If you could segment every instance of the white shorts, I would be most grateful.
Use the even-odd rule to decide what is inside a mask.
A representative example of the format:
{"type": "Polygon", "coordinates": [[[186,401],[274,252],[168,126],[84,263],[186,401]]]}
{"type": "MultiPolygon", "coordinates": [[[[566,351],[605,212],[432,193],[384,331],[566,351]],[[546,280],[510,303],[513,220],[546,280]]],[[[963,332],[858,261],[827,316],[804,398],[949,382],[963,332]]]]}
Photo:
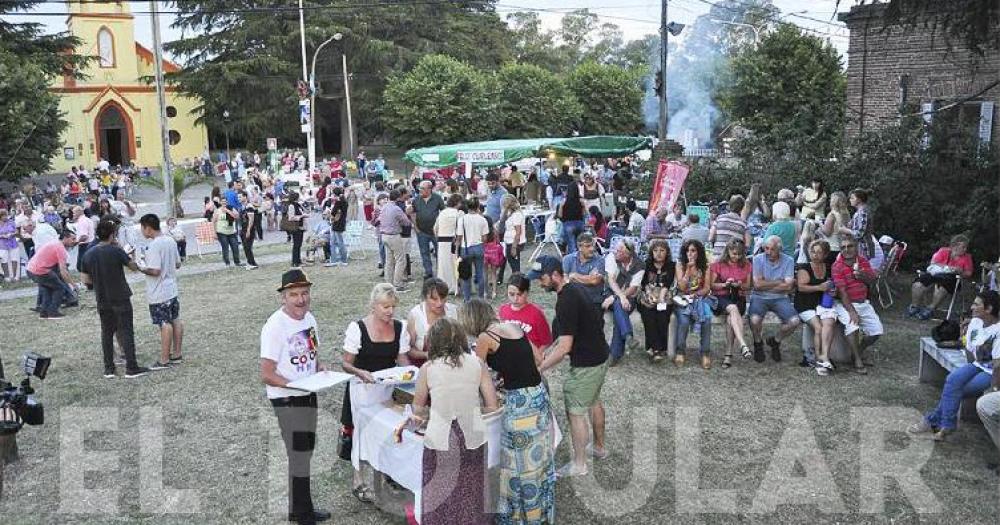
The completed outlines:
{"type": "Polygon", "coordinates": [[[11,262],[20,263],[20,252],[19,248],[8,249],[4,248],[0,248],[0,263],[6,263],[11,262]]]}
{"type": "Polygon", "coordinates": [[[865,335],[872,336],[883,335],[884,329],[879,317],[870,302],[866,301],[862,303],[853,303],[854,309],[858,314],[860,326],[856,324],[851,324],[849,314],[846,308],[838,301],[835,305],[835,309],[838,321],[844,325],[844,335],[851,335],[860,328],[865,335]]]}
{"type": "Polygon", "coordinates": [[[804,323],[809,323],[813,319],[818,317],[820,320],[837,319],[837,315],[835,309],[831,308],[825,308],[821,306],[818,306],[814,309],[799,312],[799,319],[804,323]]]}

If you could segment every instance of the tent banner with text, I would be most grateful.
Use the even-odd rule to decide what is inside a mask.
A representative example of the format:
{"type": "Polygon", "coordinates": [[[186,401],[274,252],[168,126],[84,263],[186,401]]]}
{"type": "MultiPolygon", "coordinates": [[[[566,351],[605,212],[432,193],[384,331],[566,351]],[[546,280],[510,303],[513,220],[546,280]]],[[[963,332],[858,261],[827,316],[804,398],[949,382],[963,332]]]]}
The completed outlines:
{"type": "Polygon", "coordinates": [[[678,198],[690,171],[690,166],[678,161],[668,161],[664,159],[659,162],[652,192],[649,202],[648,213],[654,213],[659,207],[664,206],[670,209],[678,198]]]}

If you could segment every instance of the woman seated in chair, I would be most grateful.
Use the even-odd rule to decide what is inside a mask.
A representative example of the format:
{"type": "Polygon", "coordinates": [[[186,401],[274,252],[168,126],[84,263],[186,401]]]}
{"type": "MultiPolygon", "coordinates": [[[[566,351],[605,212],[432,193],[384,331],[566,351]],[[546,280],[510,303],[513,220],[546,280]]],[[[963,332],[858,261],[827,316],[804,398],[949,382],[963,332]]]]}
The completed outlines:
{"type": "Polygon", "coordinates": [[[605,241],[608,239],[608,233],[607,222],[600,210],[598,206],[590,206],[589,210],[589,217],[587,221],[588,225],[592,230],[595,236],[605,241]]]}
{"type": "Polygon", "coordinates": [[[934,410],[926,414],[920,422],[913,425],[907,430],[911,433],[923,433],[932,432],[934,441],[943,441],[948,433],[953,432],[956,426],[960,403],[963,398],[976,398],[990,387],[992,382],[993,363],[1000,359],[1000,325],[998,317],[1000,310],[1000,296],[994,291],[984,291],[977,294],[971,309],[973,317],[964,331],[965,346],[969,363],[950,372],[946,379],[939,403],[934,410]]]}
{"type": "Polygon", "coordinates": [[[907,310],[907,315],[922,320],[929,320],[937,306],[950,294],[954,294],[960,277],[966,280],[972,276],[974,268],[972,258],[968,252],[969,240],[965,235],[957,235],[952,238],[949,246],[942,247],[934,254],[926,271],[919,274],[912,286],[912,301],[907,310]],[[931,300],[927,303],[927,294],[933,289],[931,300]]]}

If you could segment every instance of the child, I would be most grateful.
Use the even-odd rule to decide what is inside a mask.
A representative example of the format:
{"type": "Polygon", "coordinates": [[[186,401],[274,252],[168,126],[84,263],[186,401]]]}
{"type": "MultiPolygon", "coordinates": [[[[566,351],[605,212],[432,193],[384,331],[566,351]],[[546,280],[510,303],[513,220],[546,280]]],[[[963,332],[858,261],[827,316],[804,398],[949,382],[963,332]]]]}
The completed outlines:
{"type": "Polygon", "coordinates": [[[490,228],[490,232],[484,245],[484,263],[486,271],[486,283],[489,299],[495,299],[497,294],[497,275],[500,267],[505,264],[505,259],[503,247],[497,240],[495,228],[490,228]]]}
{"type": "Polygon", "coordinates": [[[186,261],[186,235],[182,229],[178,226],[176,218],[170,217],[167,221],[167,234],[171,236],[176,242],[180,258],[182,262],[186,261]]]}

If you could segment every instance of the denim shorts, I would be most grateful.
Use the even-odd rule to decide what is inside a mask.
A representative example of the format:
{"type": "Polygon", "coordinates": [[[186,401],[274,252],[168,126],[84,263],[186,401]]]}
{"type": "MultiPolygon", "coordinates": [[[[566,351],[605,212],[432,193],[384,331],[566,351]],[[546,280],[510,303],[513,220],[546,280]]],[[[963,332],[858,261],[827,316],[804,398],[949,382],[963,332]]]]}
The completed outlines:
{"type": "Polygon", "coordinates": [[[757,296],[752,296],[750,302],[749,309],[749,313],[751,317],[755,316],[763,318],[768,311],[773,311],[780,319],[784,324],[795,318],[798,318],[798,314],[790,298],[786,297],[770,298],[764,298],[757,296]]]}
{"type": "Polygon", "coordinates": [[[174,297],[168,301],[156,304],[150,304],[149,308],[152,324],[157,326],[161,326],[166,323],[171,323],[179,318],[179,313],[180,307],[178,298],[174,297]]]}

